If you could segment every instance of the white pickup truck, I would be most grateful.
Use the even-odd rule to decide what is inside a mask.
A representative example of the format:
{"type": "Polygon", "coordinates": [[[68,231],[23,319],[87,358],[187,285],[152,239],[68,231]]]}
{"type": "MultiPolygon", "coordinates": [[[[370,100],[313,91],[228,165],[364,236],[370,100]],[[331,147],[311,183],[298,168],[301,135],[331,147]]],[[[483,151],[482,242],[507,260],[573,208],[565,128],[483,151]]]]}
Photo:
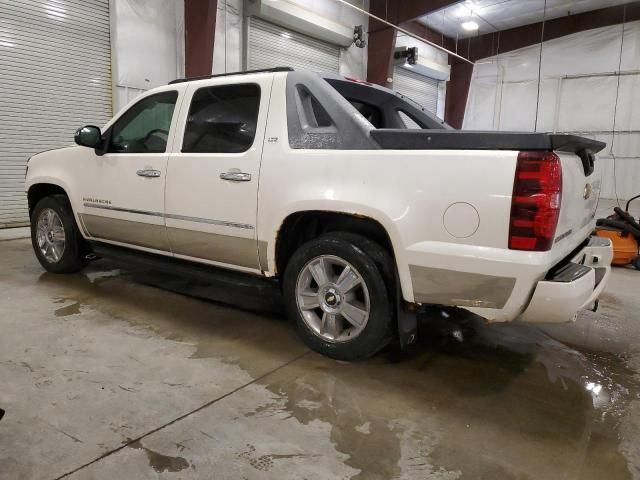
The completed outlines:
{"type": "Polygon", "coordinates": [[[102,129],[89,125],[76,131],[76,146],[39,153],[29,160],[26,181],[35,254],[48,272],[78,272],[92,257],[126,252],[146,261],[187,272],[189,268],[217,270],[223,268],[280,279],[285,306],[305,342],[315,350],[337,359],[352,360],[371,355],[397,337],[403,345],[415,340],[415,314],[424,305],[463,307],[491,321],[570,322],[579,310],[593,307],[608,278],[612,254],[609,241],[591,236],[601,182],[594,170],[594,155],[604,147],[602,143],[576,136],[535,133],[474,132],[454,130],[403,96],[388,89],[345,78],[283,68],[174,81],[138,97],[102,129]]]}

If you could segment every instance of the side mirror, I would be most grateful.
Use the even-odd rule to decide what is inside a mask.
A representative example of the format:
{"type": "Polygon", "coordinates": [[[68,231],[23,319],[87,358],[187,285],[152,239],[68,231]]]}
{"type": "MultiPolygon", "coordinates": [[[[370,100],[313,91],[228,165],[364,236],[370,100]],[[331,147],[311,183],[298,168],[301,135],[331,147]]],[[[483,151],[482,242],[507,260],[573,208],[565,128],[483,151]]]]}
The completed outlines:
{"type": "Polygon", "coordinates": [[[100,146],[102,142],[102,137],[100,129],[97,126],[87,125],[77,130],[74,137],[75,143],[79,145],[92,148],[96,148],[100,146]]]}

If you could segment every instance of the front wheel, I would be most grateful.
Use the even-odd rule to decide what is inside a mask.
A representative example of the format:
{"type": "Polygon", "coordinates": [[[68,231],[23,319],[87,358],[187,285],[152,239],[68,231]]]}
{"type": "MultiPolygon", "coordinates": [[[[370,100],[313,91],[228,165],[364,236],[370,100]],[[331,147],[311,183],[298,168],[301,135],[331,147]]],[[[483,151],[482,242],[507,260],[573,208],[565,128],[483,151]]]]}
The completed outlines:
{"type": "Polygon", "coordinates": [[[35,206],[31,216],[31,237],[34,251],[40,263],[47,271],[57,273],[73,273],[78,271],[86,265],[82,255],[82,239],[77,229],[68,199],[63,195],[53,195],[42,198],[35,206]]]}
{"type": "MultiPolygon", "coordinates": [[[[304,244],[295,252],[286,267],[283,285],[285,303],[289,317],[296,322],[299,334],[311,349],[335,359],[351,361],[369,357],[385,346],[392,339],[393,309],[385,271],[374,259],[381,258],[381,247],[365,238],[354,235],[337,233],[325,235],[304,244]]],[[[389,259],[385,251],[383,257],[389,259]]]]}

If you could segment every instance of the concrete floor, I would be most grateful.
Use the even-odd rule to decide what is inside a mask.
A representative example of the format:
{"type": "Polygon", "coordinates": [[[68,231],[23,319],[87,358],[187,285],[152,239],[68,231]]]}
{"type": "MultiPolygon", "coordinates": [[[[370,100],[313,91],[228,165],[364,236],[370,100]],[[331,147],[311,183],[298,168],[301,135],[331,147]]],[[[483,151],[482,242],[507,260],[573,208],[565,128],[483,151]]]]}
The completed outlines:
{"type": "Polygon", "coordinates": [[[62,276],[45,273],[35,259],[28,239],[0,240],[0,406],[7,411],[0,423],[0,479],[9,479],[302,478],[411,479],[640,479],[640,271],[616,269],[597,313],[582,313],[577,323],[541,328],[519,324],[487,326],[471,315],[424,320],[420,327],[421,343],[407,354],[386,350],[367,362],[349,364],[333,361],[306,350],[281,314],[250,312],[148,286],[104,260],[94,262],[81,274],[62,276]]]}

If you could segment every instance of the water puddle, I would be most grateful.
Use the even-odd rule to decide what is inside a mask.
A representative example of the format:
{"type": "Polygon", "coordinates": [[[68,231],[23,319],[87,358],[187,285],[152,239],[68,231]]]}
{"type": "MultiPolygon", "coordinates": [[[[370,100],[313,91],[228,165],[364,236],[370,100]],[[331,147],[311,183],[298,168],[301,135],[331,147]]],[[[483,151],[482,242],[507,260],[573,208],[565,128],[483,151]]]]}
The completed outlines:
{"type": "MultiPolygon", "coordinates": [[[[344,463],[360,473],[353,478],[365,479],[388,478],[543,478],[547,479],[640,478],[640,384],[638,358],[631,358],[628,353],[591,349],[561,341],[537,327],[523,324],[490,325],[463,311],[452,311],[447,317],[432,315],[420,321],[419,344],[406,353],[390,349],[365,362],[345,364],[312,353],[259,382],[276,396],[271,403],[246,414],[248,418],[270,416],[277,420],[293,417],[307,427],[325,429],[336,450],[345,456],[344,463]]],[[[255,378],[267,369],[264,358],[272,362],[280,355],[290,357],[293,349],[304,350],[287,323],[278,319],[179,296],[135,283],[116,269],[96,270],[92,275],[74,276],[64,282],[68,292],[53,301],[63,305],[54,312],[59,317],[81,314],[86,304],[134,324],[149,326],[168,339],[194,344],[193,359],[212,356],[239,365],[255,378]]],[[[130,447],[144,450],[155,471],[177,472],[190,467],[185,457],[170,457],[147,449],[138,442],[130,447]]],[[[241,457],[258,470],[268,471],[280,456],[255,454],[249,442],[241,457]]],[[[184,284],[156,281],[154,285],[182,293],[184,284]]],[[[621,306],[612,301],[604,316],[614,314],[621,306]]],[[[61,285],[61,280],[44,275],[40,280],[61,285]]]]}
{"type": "Polygon", "coordinates": [[[178,472],[189,468],[189,463],[185,458],[177,456],[172,456],[164,455],[143,446],[139,440],[128,445],[127,447],[144,451],[149,461],[149,465],[158,473],[167,472],[178,472]]]}

